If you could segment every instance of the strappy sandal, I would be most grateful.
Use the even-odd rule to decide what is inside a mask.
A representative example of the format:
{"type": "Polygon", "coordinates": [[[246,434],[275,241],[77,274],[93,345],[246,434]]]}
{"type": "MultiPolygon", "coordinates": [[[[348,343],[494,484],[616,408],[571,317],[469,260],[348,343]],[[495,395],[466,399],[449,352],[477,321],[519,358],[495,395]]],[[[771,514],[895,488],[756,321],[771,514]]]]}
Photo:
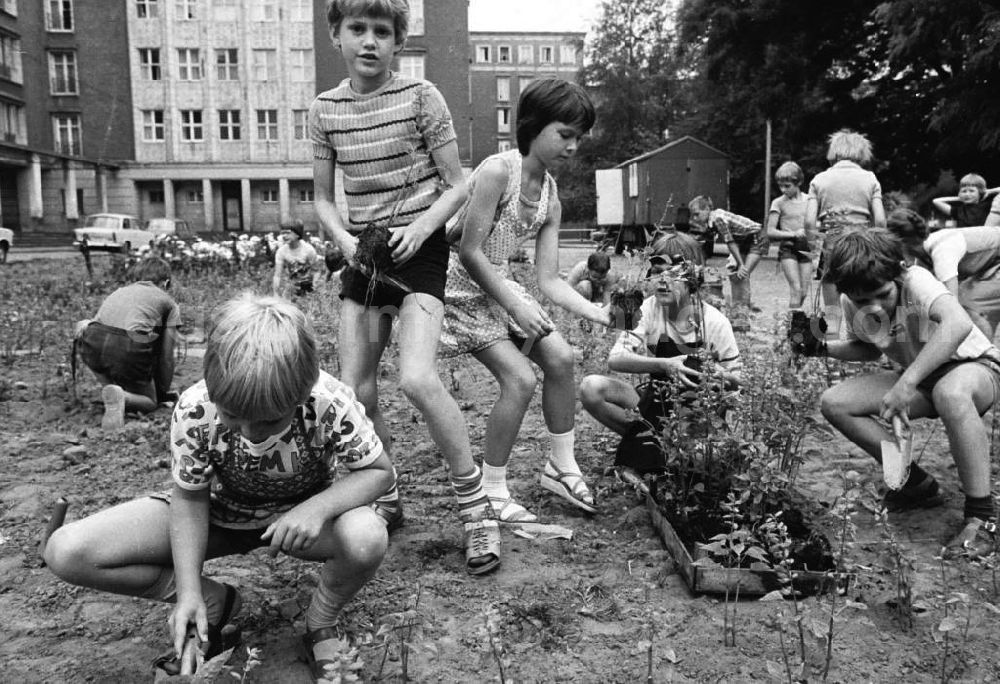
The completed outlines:
{"type": "Polygon", "coordinates": [[[997,524],[993,521],[987,521],[973,516],[965,519],[962,529],[948,543],[942,550],[942,557],[946,559],[953,559],[963,557],[976,558],[991,554],[996,547],[997,524]]]}
{"type": "Polygon", "coordinates": [[[472,575],[480,575],[488,573],[496,569],[500,564],[500,537],[499,526],[496,520],[486,519],[477,521],[464,523],[464,540],[467,572],[472,575]]]}
{"type": "Polygon", "coordinates": [[[341,641],[341,635],[335,627],[324,627],[312,631],[308,631],[302,636],[300,644],[300,654],[310,669],[314,681],[319,682],[331,681],[327,678],[327,668],[331,666],[337,666],[338,662],[334,660],[316,658],[314,647],[319,643],[330,639],[341,641]]]}
{"type": "Polygon", "coordinates": [[[597,512],[591,492],[580,474],[558,470],[550,461],[546,463],[545,468],[540,478],[540,483],[543,488],[561,497],[586,512],[592,514],[597,512]]]}
{"type": "MultiPolygon", "coordinates": [[[[240,629],[228,623],[238,615],[242,606],[238,591],[232,586],[224,583],[225,593],[222,612],[218,625],[208,625],[208,641],[201,644],[204,659],[208,660],[231,648],[238,646],[241,641],[241,634],[240,629]]],[[[172,650],[157,657],[153,662],[154,669],[159,669],[172,676],[180,674],[181,668],[181,661],[179,656],[172,650]]]]}
{"type": "Polygon", "coordinates": [[[520,504],[514,501],[512,497],[500,498],[489,496],[490,502],[499,521],[507,523],[528,523],[537,522],[538,517],[520,504]]]}

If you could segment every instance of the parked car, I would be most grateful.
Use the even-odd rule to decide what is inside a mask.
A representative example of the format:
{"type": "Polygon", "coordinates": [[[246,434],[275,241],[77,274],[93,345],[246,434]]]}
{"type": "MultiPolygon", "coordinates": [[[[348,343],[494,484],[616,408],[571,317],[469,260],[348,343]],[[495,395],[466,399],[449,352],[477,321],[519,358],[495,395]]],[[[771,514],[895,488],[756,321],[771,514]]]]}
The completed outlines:
{"type": "Polygon", "coordinates": [[[8,253],[13,244],[13,231],[6,228],[0,227],[0,263],[6,263],[8,253]]]}
{"type": "Polygon", "coordinates": [[[181,238],[188,238],[196,236],[194,232],[187,221],[174,218],[167,218],[166,217],[149,219],[145,229],[157,236],[166,235],[174,235],[181,238]]]}
{"type": "Polygon", "coordinates": [[[135,216],[125,214],[107,213],[88,215],[83,227],[74,230],[76,239],[73,245],[83,249],[103,251],[119,251],[127,253],[134,249],[149,245],[154,238],[164,235],[176,235],[180,237],[190,237],[194,234],[187,221],[170,218],[154,218],[145,224],[135,216]]]}

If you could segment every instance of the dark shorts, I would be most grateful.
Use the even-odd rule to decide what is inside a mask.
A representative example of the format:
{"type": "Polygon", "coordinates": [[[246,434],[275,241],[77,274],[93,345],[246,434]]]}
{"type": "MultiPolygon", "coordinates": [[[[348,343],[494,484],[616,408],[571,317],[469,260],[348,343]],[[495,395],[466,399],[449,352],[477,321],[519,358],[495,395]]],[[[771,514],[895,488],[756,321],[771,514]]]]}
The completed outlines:
{"type": "Polygon", "coordinates": [[[154,366],[160,347],[160,338],[153,342],[144,341],[122,329],[107,326],[98,322],[92,322],[84,331],[77,343],[81,359],[93,372],[106,376],[127,391],[140,394],[152,379],[154,366]]]}
{"type": "Polygon", "coordinates": [[[369,307],[400,307],[406,295],[412,293],[425,293],[443,302],[449,256],[449,247],[446,241],[444,228],[440,228],[432,234],[410,260],[386,273],[387,278],[374,280],[353,266],[345,267],[341,273],[342,287],[339,296],[369,307]],[[390,281],[396,281],[409,290],[397,286],[390,281]]]}
{"type": "Polygon", "coordinates": [[[994,402],[1000,395],[1000,359],[991,355],[985,355],[974,359],[959,361],[950,361],[943,364],[933,371],[918,384],[918,389],[930,395],[935,385],[946,375],[957,367],[969,363],[975,363],[985,366],[990,372],[994,388],[994,402]]]}
{"type": "Polygon", "coordinates": [[[793,239],[782,240],[779,244],[778,255],[778,260],[795,260],[799,263],[810,263],[812,259],[810,254],[802,254],[810,252],[808,241],[804,238],[795,238],[793,239]]]}
{"type": "Polygon", "coordinates": [[[758,232],[743,236],[733,237],[733,241],[737,246],[741,255],[745,259],[751,252],[762,256],[766,255],[770,246],[770,242],[762,230],[758,232]]]}
{"type": "MultiPolygon", "coordinates": [[[[238,529],[223,527],[214,523],[209,523],[209,541],[208,548],[212,549],[212,557],[218,557],[232,555],[244,555],[256,549],[270,545],[260,538],[267,528],[238,529]]],[[[169,492],[149,494],[149,498],[163,502],[169,506],[171,497],[169,492]]]]}
{"type": "Polygon", "coordinates": [[[295,290],[294,295],[301,296],[314,292],[314,286],[312,280],[307,280],[295,283],[295,290]]]}

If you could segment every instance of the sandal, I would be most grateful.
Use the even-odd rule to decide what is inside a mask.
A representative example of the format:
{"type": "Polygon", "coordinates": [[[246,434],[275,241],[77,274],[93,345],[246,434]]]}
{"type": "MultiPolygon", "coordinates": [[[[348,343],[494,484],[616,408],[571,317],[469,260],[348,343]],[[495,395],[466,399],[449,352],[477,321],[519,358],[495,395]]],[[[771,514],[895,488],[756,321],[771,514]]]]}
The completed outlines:
{"type": "Polygon", "coordinates": [[[464,540],[467,572],[472,575],[480,575],[488,573],[496,569],[500,564],[500,537],[499,526],[496,520],[487,519],[464,523],[464,540]]]}
{"type": "Polygon", "coordinates": [[[982,520],[976,517],[970,517],[965,519],[962,529],[948,543],[941,551],[943,559],[953,559],[965,556],[971,558],[976,558],[990,554],[996,549],[996,536],[997,526],[995,521],[982,520]]]}
{"type": "Polygon", "coordinates": [[[488,495],[492,506],[497,518],[502,522],[507,523],[528,523],[537,522],[537,516],[529,511],[520,504],[514,501],[512,497],[502,498],[493,497],[488,495]]]}
{"type": "MultiPolygon", "coordinates": [[[[218,625],[208,625],[208,640],[200,645],[204,659],[208,660],[231,648],[238,646],[241,641],[241,634],[240,629],[228,623],[239,614],[242,607],[242,601],[236,588],[228,584],[223,584],[225,591],[223,606],[218,625]]],[[[181,670],[181,658],[173,650],[159,656],[153,661],[153,668],[162,670],[169,675],[179,675],[181,670]]]]}
{"type": "Polygon", "coordinates": [[[327,668],[338,665],[338,661],[326,659],[317,659],[314,648],[318,643],[329,640],[341,641],[341,637],[336,627],[324,627],[312,631],[308,631],[302,636],[300,644],[300,655],[311,671],[314,681],[319,682],[331,681],[327,678],[327,668]]]}
{"type": "Polygon", "coordinates": [[[581,474],[560,471],[549,461],[545,466],[543,473],[540,478],[540,483],[543,488],[556,494],[588,513],[593,514],[597,512],[592,495],[581,474]]]}

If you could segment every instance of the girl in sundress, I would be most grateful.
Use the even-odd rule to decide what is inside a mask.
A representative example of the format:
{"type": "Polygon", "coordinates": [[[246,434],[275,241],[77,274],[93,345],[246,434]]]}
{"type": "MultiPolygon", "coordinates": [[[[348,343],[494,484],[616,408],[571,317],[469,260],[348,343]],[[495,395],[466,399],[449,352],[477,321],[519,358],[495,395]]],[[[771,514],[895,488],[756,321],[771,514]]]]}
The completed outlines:
{"type": "Polygon", "coordinates": [[[500,386],[500,395],[489,416],[484,451],[483,486],[501,522],[533,522],[538,519],[512,498],[507,486],[506,471],[512,448],[537,382],[529,360],[539,366],[543,372],[542,407],[551,445],[540,485],[588,513],[596,512],[595,502],[576,461],[574,451],[575,392],[573,350],[557,330],[544,309],[508,272],[508,260],[525,240],[535,238],[535,269],[539,290],[549,301],[584,319],[611,326],[610,312],[585,298],[559,276],[558,239],[561,209],[554,180],[548,171],[560,168],[576,151],[583,135],[593,126],[595,116],[592,102],[580,86],[560,79],[538,79],[522,92],[518,104],[517,149],[493,155],[482,162],[470,179],[471,194],[451,232],[452,247],[445,298],[445,317],[439,353],[446,356],[471,354],[492,372],[500,386]]]}

